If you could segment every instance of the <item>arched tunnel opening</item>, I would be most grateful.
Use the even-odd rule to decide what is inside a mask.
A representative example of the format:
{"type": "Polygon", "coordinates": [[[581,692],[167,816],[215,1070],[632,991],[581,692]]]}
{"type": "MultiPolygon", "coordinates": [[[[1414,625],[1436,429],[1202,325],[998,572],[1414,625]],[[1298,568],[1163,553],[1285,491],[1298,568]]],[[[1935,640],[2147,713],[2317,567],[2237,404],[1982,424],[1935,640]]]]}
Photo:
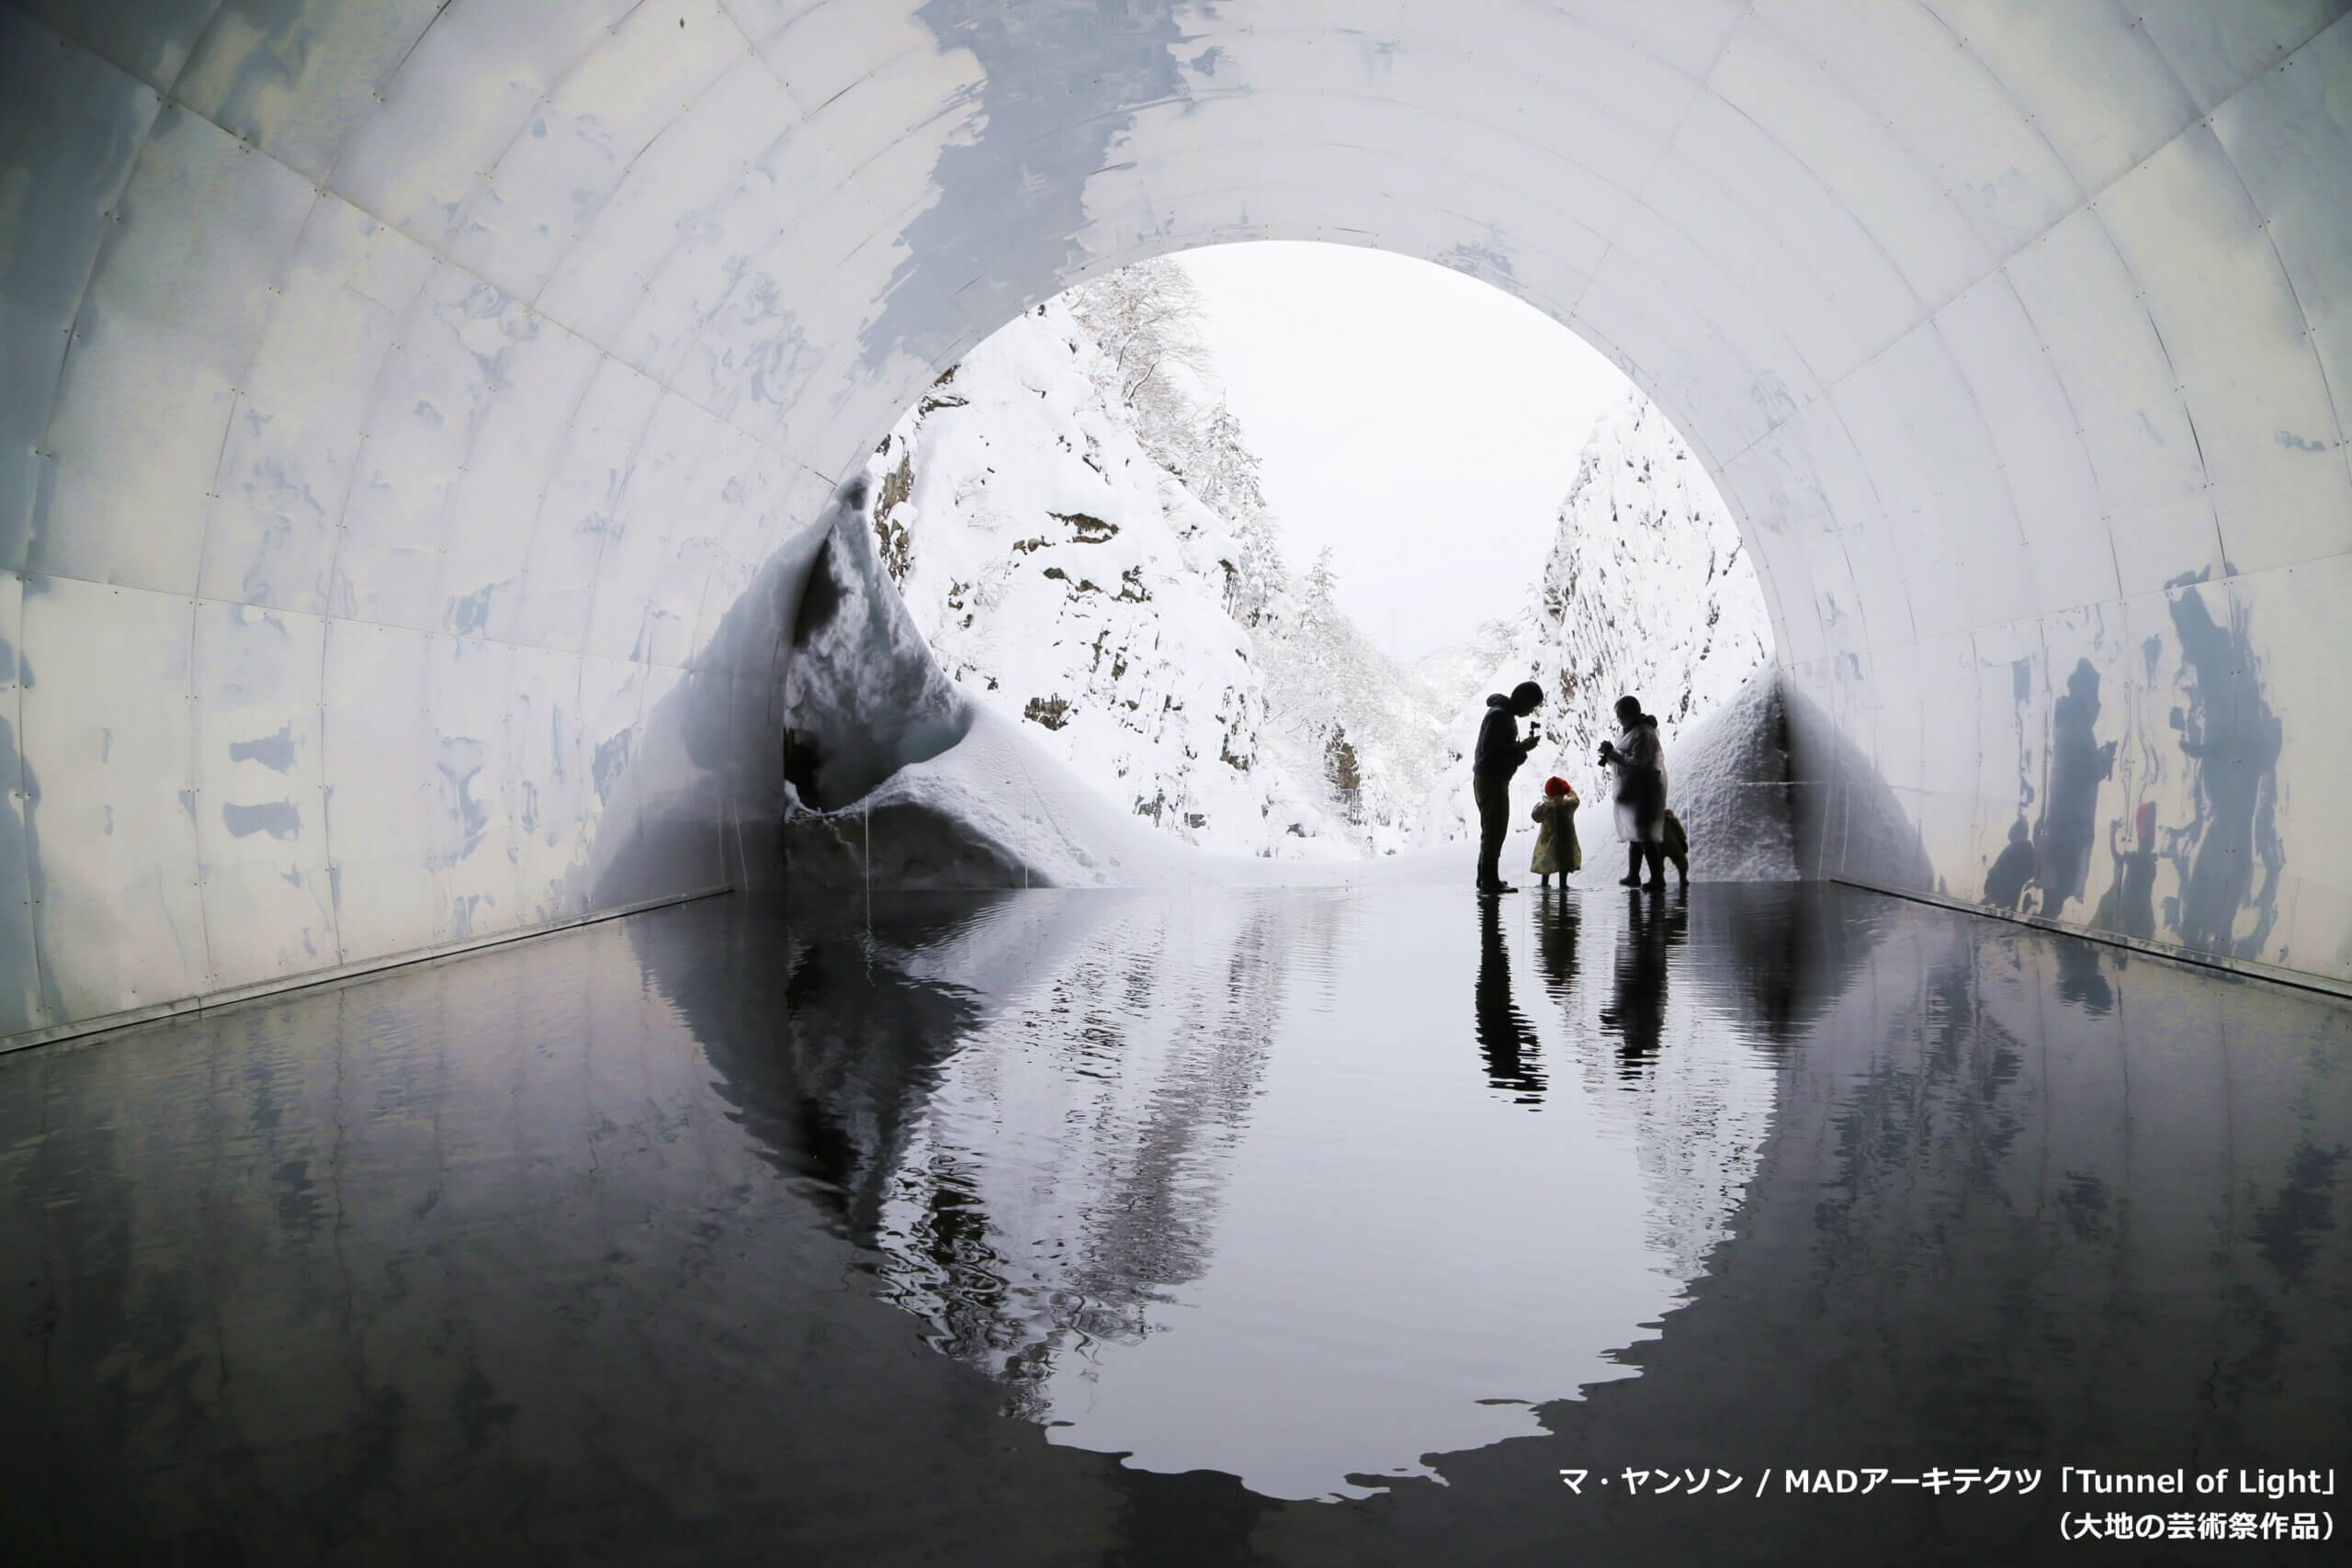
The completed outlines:
{"type": "Polygon", "coordinates": [[[2339,613],[2352,563],[2352,22],[2340,1],[1674,0],[1062,5],[1011,0],[11,0],[0,8],[0,1239],[26,1326],[0,1359],[10,1451],[0,1540],[32,1559],[309,1561],[532,1550],[578,1560],[1513,1562],[1578,1549],[1629,1560],[2043,1560],[2095,1539],[2317,1540],[2344,1446],[2352,847],[2333,798],[2347,760],[2339,613]],[[1742,532],[1769,608],[1774,665],[1720,779],[1786,800],[1788,878],[1480,901],[1462,886],[1212,886],[1137,854],[1133,810],[1072,795],[955,694],[879,564],[865,466],[899,418],[1006,321],[1128,263],[1257,239],[1329,240],[1438,262],[1507,290],[1602,349],[1682,434],[1742,532]]]}
{"type": "Polygon", "coordinates": [[[1552,780],[1596,803],[1586,831],[1611,838],[1600,742],[1622,736],[1613,701],[1644,693],[1673,767],[1687,876],[1748,880],[1795,875],[1769,615],[1747,547],[1687,440],[1598,352],[1482,280],[1374,251],[1298,243],[1225,246],[1117,268],[1023,312],[938,376],[876,447],[802,590],[785,714],[787,874],[796,886],[864,886],[1460,882],[1480,837],[1471,783],[1487,694],[1531,680],[1547,693],[1508,801],[1513,861],[1532,863],[1532,807],[1552,780]],[[926,715],[905,748],[879,747],[865,692],[881,685],[893,724],[926,715]],[[1008,820],[1008,801],[1035,802],[1025,821],[1008,820]]]}

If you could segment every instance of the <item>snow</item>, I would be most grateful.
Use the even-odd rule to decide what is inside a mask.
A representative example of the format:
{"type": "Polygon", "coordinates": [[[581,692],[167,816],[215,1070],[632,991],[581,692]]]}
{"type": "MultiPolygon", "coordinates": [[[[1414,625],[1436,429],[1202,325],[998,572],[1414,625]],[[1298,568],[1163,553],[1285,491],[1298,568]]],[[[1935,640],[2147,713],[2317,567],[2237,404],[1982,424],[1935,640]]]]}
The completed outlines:
{"type": "Polygon", "coordinates": [[[1467,760],[1486,694],[1532,675],[1549,690],[1543,745],[1517,777],[1506,874],[1519,874],[1533,840],[1526,812],[1552,772],[1578,786],[1588,886],[1620,874],[1597,742],[1616,730],[1609,705],[1633,691],[1661,718],[1675,806],[1692,837],[1694,876],[1748,879],[1792,876],[1781,702],[1762,598],[1737,534],[1694,456],[1638,392],[1595,423],[1542,575],[1520,613],[1404,671],[1334,608],[1328,565],[1290,576],[1230,416],[1169,400],[1122,400],[1116,363],[1068,297],[1028,312],[979,346],[903,418],[843,497],[796,626],[786,706],[800,765],[788,769],[786,850],[795,877],[842,886],[1147,886],[1205,882],[1302,886],[1466,882],[1475,856],[1467,760]]]}
{"type": "Polygon", "coordinates": [[[1468,881],[1475,855],[1472,846],[1455,845],[1396,856],[1286,860],[1192,849],[1128,813],[1036,743],[1032,727],[1009,719],[991,705],[978,705],[965,739],[950,750],[902,769],[859,804],[814,822],[805,814],[794,828],[798,872],[815,880],[854,885],[865,876],[861,829],[867,819],[902,832],[908,824],[929,824],[925,843],[911,852],[879,829],[874,843],[875,885],[902,886],[1024,886],[1046,887],[1171,886],[1198,884],[1311,886],[1429,885],[1468,881]],[[953,864],[944,846],[929,841],[933,835],[966,840],[978,849],[953,864]],[[998,865],[1012,868],[1009,877],[988,870],[998,865]]]}
{"type": "Polygon", "coordinates": [[[1476,637],[1439,649],[1413,662],[1409,673],[1432,694],[1448,722],[1474,701],[1482,705],[1494,672],[1511,653],[1517,636],[1517,626],[1508,619],[1487,622],[1476,637]]]}
{"type": "Polygon", "coordinates": [[[1689,729],[1670,771],[1671,806],[1687,831],[1692,878],[1713,881],[1770,881],[1797,879],[1784,718],[1778,679],[1769,668],[1747,679],[1732,694],[1689,729]]]}
{"type": "MultiPolygon", "coordinates": [[[[1758,760],[1725,740],[1711,740],[1705,752],[1684,755],[1680,747],[1771,663],[1769,614],[1744,543],[1699,461],[1667,420],[1638,390],[1631,390],[1592,427],[1544,571],[1515,622],[1508,650],[1460,705],[1447,734],[1448,764],[1427,802],[1419,833],[1424,843],[1476,837],[1469,786],[1470,755],[1487,695],[1532,678],[1546,688],[1547,702],[1534,717],[1545,739],[1512,781],[1513,821],[1522,821],[1550,775],[1565,777],[1585,803],[1577,822],[1590,876],[1607,861],[1623,874],[1607,804],[1612,792],[1597,753],[1600,742],[1619,733],[1612,705],[1629,693],[1659,719],[1672,795],[1669,803],[1699,842],[1698,828],[1683,804],[1713,787],[1709,770],[1720,765],[1755,766],[1758,760]]],[[[1750,861],[1743,852],[1713,873],[1725,875],[1750,861]]]]}
{"type": "Polygon", "coordinates": [[[1128,281],[1107,302],[1080,291],[1017,319],[979,347],[902,419],[870,463],[879,558],[952,681],[1166,837],[1206,850],[1281,859],[1332,859],[1408,849],[1433,776],[1446,705],[1378,650],[1334,605],[1331,577],[1321,564],[1293,581],[1231,413],[1181,388],[1157,386],[1130,401],[1099,322],[1139,309],[1143,291],[1128,281]]]}
{"type": "Polygon", "coordinates": [[[786,775],[798,804],[822,807],[856,800],[899,767],[937,754],[956,743],[970,723],[969,705],[933,660],[923,635],[881,571],[872,538],[863,525],[865,491],[854,482],[837,494],[793,618],[793,651],[784,681],[787,742],[786,775]]]}
{"type": "MultiPolygon", "coordinates": [[[[981,705],[960,745],[902,769],[864,801],[817,823],[803,818],[796,841],[805,874],[847,886],[864,879],[867,852],[859,832],[867,819],[881,825],[874,840],[876,886],[1170,886],[1203,884],[1305,886],[1380,886],[1468,884],[1474,868],[1475,843],[1445,843],[1390,856],[1300,862],[1210,852],[1188,848],[1132,817],[1035,743],[1027,727],[981,705]],[[891,835],[916,822],[933,824],[932,833],[970,848],[952,865],[944,848],[891,842],[891,835]],[[808,846],[819,832],[839,847],[820,870],[808,846]]],[[[1690,837],[1692,876],[1703,880],[1784,880],[1795,878],[1778,682],[1769,671],[1751,680],[1690,734],[1677,780],[1677,809],[1690,837]]],[[[1572,886],[1605,886],[1623,871],[1612,839],[1594,843],[1596,812],[1579,813],[1589,858],[1572,886]]],[[[1528,864],[1535,829],[1521,819],[1503,851],[1506,874],[1528,864]]]]}
{"type": "Polygon", "coordinates": [[[1358,852],[1287,765],[1263,744],[1268,702],[1249,631],[1227,611],[1225,588],[1244,553],[1236,533],[1147,451],[1127,409],[1104,395],[1113,378],[1098,344],[1059,299],[1018,319],[979,346],[899,423],[873,461],[881,558],[943,668],[978,707],[1018,728],[1034,746],[1097,784],[1118,809],[1175,841],[1231,854],[1341,857],[1358,852]]]}

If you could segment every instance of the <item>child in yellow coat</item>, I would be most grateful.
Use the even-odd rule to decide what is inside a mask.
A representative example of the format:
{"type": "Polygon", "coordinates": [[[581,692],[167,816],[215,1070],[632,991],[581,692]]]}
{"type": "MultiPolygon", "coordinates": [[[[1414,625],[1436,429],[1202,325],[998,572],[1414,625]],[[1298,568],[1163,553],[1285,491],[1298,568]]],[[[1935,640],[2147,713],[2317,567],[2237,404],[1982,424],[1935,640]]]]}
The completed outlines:
{"type": "Polygon", "coordinates": [[[1550,874],[1558,873],[1565,887],[1566,874],[1581,868],[1581,852],[1573,818],[1580,801],[1566,780],[1555,776],[1545,781],[1544,797],[1534,806],[1531,814],[1540,829],[1531,863],[1531,871],[1539,875],[1539,886],[1548,889],[1550,874]]]}

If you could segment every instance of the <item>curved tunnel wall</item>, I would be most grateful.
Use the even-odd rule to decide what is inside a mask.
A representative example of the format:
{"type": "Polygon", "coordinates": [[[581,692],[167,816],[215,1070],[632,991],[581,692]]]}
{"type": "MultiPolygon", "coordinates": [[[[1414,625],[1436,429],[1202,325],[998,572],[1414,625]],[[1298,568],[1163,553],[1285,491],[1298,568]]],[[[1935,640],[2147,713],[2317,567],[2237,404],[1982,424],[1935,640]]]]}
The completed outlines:
{"type": "Polygon", "coordinates": [[[2352,584],[2352,28],[2341,2],[1998,5],[1981,0],[1486,0],[1088,6],[901,0],[9,0],[0,6],[0,1036],[16,1041],[759,875],[774,863],[786,637],[827,495],[931,376],[1016,311],[1099,268],[1198,243],[1275,236],[1378,244],[1466,269],[1544,308],[1615,356],[1679,421],[1755,543],[1789,681],[1809,872],[1974,897],[2021,819],[2049,916],[2339,984],[2352,978],[2352,840],[2335,801],[2350,765],[2342,610],[2352,584]]]}

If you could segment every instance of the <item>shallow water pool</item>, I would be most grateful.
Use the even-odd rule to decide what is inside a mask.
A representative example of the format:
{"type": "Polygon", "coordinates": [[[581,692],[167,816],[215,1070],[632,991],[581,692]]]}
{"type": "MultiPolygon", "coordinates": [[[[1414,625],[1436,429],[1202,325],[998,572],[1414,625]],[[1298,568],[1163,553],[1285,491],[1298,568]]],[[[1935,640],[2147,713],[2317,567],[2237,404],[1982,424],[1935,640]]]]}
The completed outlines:
{"type": "Polygon", "coordinates": [[[2064,1557],[2059,1468],[2327,1467],[2351,1440],[2352,1235],[2341,1210],[2352,1138],[2352,1009],[2045,933],[1833,886],[1788,885],[1504,898],[1419,888],[910,896],[819,908],[720,898],[0,1062],[0,1253],[22,1331],[0,1338],[0,1511],[14,1555],[35,1561],[399,1562],[533,1555],[571,1562],[1353,1562],[2038,1561],[2064,1557]],[[1882,1470],[1870,1495],[1790,1495],[1790,1472],[1882,1470]],[[2043,1478],[1962,1495],[1917,1483],[1961,1468],[2043,1478]]]}

